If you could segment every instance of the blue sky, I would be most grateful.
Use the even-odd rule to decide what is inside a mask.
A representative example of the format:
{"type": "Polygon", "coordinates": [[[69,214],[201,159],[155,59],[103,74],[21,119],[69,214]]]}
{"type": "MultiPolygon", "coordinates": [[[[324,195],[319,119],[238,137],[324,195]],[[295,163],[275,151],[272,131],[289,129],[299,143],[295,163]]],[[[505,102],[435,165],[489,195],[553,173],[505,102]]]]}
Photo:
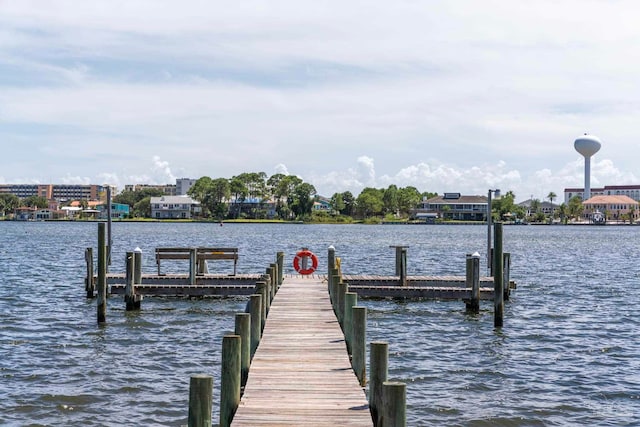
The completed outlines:
{"type": "Polygon", "coordinates": [[[574,140],[586,131],[602,139],[602,149],[592,159],[591,186],[640,184],[639,142],[636,136],[640,115],[639,5],[632,1],[320,1],[8,1],[0,1],[0,183],[110,183],[120,188],[133,183],[174,183],[178,177],[231,177],[242,172],[291,173],[311,182],[323,196],[347,190],[357,194],[364,186],[412,185],[423,191],[486,194],[489,187],[515,191],[518,202],[532,197],[543,199],[552,191],[561,196],[564,188],[583,186],[583,160],[573,147],[574,140]]]}

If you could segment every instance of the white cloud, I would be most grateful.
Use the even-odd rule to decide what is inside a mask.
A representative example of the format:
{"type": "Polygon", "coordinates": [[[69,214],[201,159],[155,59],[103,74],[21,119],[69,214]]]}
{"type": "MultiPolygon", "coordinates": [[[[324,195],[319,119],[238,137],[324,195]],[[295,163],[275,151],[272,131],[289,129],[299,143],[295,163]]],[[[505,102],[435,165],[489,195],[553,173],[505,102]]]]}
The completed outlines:
{"type": "Polygon", "coordinates": [[[245,171],[292,171],[325,191],[353,191],[364,186],[413,185],[424,191],[456,191],[485,194],[488,188],[510,188],[522,199],[581,184],[581,167],[574,164],[573,139],[587,130],[601,137],[604,146],[592,165],[592,183],[625,184],[640,174],[633,154],[640,149],[635,127],[640,119],[640,63],[635,54],[640,39],[635,18],[635,2],[565,1],[510,2],[498,1],[368,2],[366,9],[355,3],[334,2],[251,1],[232,4],[198,1],[79,2],[58,0],[47,2],[1,2],[0,11],[0,145],[12,148],[11,161],[0,158],[1,180],[37,182],[72,180],[167,183],[179,176],[229,177],[245,171]]]}

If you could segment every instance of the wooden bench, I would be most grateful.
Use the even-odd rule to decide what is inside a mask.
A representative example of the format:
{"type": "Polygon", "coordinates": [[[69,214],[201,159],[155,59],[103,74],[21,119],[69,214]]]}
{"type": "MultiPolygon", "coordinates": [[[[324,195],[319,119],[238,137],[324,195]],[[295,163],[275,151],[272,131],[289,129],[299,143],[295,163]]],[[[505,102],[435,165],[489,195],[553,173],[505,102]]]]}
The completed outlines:
{"type": "Polygon", "coordinates": [[[193,260],[191,267],[197,274],[202,274],[207,273],[206,260],[234,260],[234,270],[233,275],[237,274],[238,248],[218,248],[214,247],[176,248],[155,248],[155,254],[158,271],[158,275],[161,275],[161,260],[189,260],[193,260]]]}

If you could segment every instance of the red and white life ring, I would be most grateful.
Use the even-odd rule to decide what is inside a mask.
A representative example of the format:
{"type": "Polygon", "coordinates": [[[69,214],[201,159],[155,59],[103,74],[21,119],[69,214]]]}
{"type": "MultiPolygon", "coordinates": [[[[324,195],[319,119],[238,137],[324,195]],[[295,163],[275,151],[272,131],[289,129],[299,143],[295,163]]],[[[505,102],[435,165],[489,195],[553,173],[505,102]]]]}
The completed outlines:
{"type": "Polygon", "coordinates": [[[308,250],[302,250],[297,253],[293,261],[293,267],[299,274],[304,275],[308,275],[313,273],[317,269],[318,265],[318,259],[315,254],[308,250]],[[311,266],[305,269],[301,269],[301,260],[304,258],[311,258],[311,266]]]}

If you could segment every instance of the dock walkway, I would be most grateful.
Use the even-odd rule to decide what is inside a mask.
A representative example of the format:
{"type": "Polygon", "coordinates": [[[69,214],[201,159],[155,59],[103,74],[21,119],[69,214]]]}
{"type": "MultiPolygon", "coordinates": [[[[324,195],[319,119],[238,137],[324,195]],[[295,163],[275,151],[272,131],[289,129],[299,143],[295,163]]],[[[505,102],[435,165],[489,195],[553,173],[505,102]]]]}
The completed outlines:
{"type": "Polygon", "coordinates": [[[250,426],[373,426],[365,393],[352,369],[341,329],[332,309],[327,289],[327,283],[319,277],[288,276],[273,299],[260,343],[251,363],[248,379],[241,401],[232,421],[233,427],[250,426]]]}

